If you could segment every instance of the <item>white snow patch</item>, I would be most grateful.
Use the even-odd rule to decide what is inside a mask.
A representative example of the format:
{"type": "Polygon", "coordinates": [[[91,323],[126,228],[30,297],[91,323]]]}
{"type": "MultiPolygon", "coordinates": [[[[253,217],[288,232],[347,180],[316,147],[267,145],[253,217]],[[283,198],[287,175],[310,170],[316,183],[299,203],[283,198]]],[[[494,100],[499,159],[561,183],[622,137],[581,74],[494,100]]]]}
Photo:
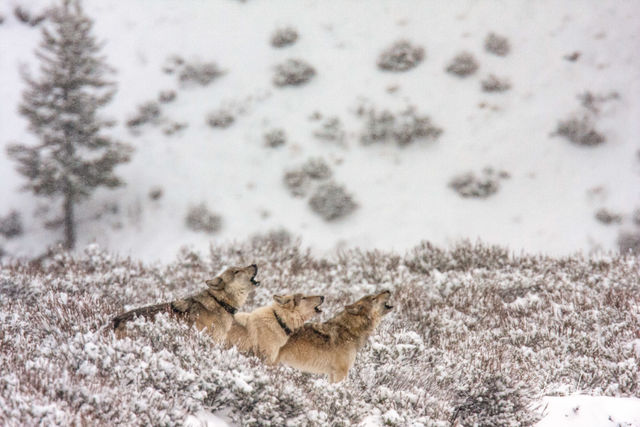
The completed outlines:
{"type": "Polygon", "coordinates": [[[196,413],[187,416],[184,422],[184,427],[228,427],[232,425],[220,416],[205,410],[201,410],[196,413]]]}
{"type": "Polygon", "coordinates": [[[640,398],[631,398],[600,396],[575,395],[563,397],[547,396],[543,398],[543,407],[546,406],[545,417],[538,423],[536,427],[555,427],[559,426],[568,427],[606,427],[610,426],[635,427],[640,427],[640,398]]]}

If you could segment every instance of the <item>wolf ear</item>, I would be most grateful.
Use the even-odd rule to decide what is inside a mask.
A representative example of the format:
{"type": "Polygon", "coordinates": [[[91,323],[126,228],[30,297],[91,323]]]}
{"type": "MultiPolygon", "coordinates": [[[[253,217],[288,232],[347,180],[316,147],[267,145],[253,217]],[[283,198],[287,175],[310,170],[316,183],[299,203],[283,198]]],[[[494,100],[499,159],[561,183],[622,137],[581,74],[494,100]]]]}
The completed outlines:
{"type": "Polygon", "coordinates": [[[293,308],[294,304],[294,302],[292,298],[287,296],[275,295],[274,294],[273,298],[275,302],[282,306],[290,308],[293,308]]]}
{"type": "Polygon", "coordinates": [[[363,311],[363,307],[360,305],[356,303],[357,304],[353,304],[346,306],[345,307],[346,312],[353,315],[358,315],[363,311]]]}
{"type": "Polygon", "coordinates": [[[216,277],[216,278],[209,280],[208,279],[205,283],[213,290],[223,290],[224,288],[224,282],[220,277],[216,277]]]}

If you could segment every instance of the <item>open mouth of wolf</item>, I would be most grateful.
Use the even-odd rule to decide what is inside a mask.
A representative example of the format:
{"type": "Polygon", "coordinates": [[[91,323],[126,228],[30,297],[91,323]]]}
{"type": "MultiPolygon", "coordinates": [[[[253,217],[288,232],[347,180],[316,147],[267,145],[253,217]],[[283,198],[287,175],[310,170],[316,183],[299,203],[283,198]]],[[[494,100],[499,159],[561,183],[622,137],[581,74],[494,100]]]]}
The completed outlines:
{"type": "Polygon", "coordinates": [[[317,306],[315,306],[314,309],[316,313],[322,313],[322,311],[319,307],[319,305],[317,306]]]}
{"type": "Polygon", "coordinates": [[[388,310],[389,310],[393,309],[393,306],[388,303],[385,303],[384,306],[385,309],[388,310]]]}

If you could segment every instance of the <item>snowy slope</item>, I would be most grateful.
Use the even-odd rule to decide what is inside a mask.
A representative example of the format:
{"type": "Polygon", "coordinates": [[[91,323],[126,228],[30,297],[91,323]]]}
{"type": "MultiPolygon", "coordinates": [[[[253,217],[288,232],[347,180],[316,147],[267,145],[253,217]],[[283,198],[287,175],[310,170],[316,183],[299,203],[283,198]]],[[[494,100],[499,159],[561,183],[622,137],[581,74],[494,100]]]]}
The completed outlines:
{"type": "MultiPolygon", "coordinates": [[[[205,249],[211,241],[239,240],[260,230],[285,227],[321,253],[345,246],[405,249],[424,239],[445,245],[466,238],[507,245],[513,249],[556,254],[614,248],[619,229],[632,227],[629,214],[640,205],[638,147],[640,127],[634,120],[640,112],[639,6],[634,2],[450,2],[236,1],[194,2],[141,0],[129,2],[103,0],[86,2],[86,11],[96,19],[95,33],[106,42],[104,53],[118,71],[119,92],[107,113],[119,122],[114,134],[136,146],[133,162],[118,169],[129,185],[116,191],[100,191],[80,208],[79,244],[95,241],[116,251],[152,259],[170,259],[184,243],[205,249]],[[352,216],[328,224],[310,210],[305,200],[290,197],[282,182],[284,172],[313,156],[321,156],[331,164],[336,181],[352,193],[359,206],[352,216]],[[402,149],[392,144],[364,147],[358,142],[363,125],[354,113],[362,97],[375,106],[396,111],[411,104],[445,130],[437,142],[419,142],[402,149]],[[601,147],[580,148],[559,137],[550,137],[558,121],[581,109],[577,96],[588,90],[595,94],[619,93],[619,98],[604,103],[596,126],[608,139],[601,147]],[[188,123],[188,127],[177,135],[165,136],[160,127],[147,125],[137,137],[123,125],[143,102],[156,99],[161,90],[176,89],[177,101],[162,106],[164,118],[188,123]],[[469,171],[479,172],[487,166],[510,173],[497,194],[485,200],[463,199],[446,185],[454,175],[469,171]],[[168,57],[177,53],[186,60],[216,61],[227,74],[205,87],[180,88],[176,76],[161,71],[168,57]],[[380,51],[402,37],[426,48],[425,62],[405,73],[382,72],[375,65],[380,51]],[[271,83],[275,66],[289,58],[301,58],[315,67],[318,75],[305,86],[278,89],[271,83]],[[203,201],[224,217],[223,231],[213,236],[188,231],[183,222],[189,206],[203,201]],[[348,135],[343,147],[313,137],[320,124],[308,118],[315,112],[340,118],[348,135]],[[476,55],[480,71],[464,80],[443,71],[453,56],[464,49],[476,55]],[[231,128],[214,130],[205,123],[206,114],[227,104],[241,110],[231,128]],[[297,29],[301,38],[292,46],[276,50],[268,44],[273,30],[287,24],[297,29]],[[504,58],[487,53],[483,47],[484,37],[492,30],[508,37],[512,52],[504,58]],[[480,80],[491,73],[511,79],[512,90],[491,95],[480,90],[480,80]],[[274,127],[286,130],[288,143],[276,149],[264,147],[263,134],[274,127]],[[593,216],[602,207],[624,215],[623,225],[603,226],[593,216]],[[164,195],[158,202],[149,201],[148,192],[161,186],[164,195]],[[580,51],[578,60],[570,63],[563,56],[580,51]],[[107,208],[117,205],[117,214],[107,208]]],[[[0,29],[1,68],[0,144],[32,140],[16,110],[22,87],[18,72],[19,63],[35,64],[33,50],[39,39],[39,31],[17,21],[11,9],[18,3],[37,13],[49,1],[4,1],[0,11],[6,18],[0,29]]],[[[31,195],[18,192],[21,180],[4,154],[0,158],[2,214],[13,208],[24,213],[26,236],[3,244],[10,253],[28,256],[59,239],[58,233],[42,228],[42,219],[32,215],[39,204],[31,195]]]]}

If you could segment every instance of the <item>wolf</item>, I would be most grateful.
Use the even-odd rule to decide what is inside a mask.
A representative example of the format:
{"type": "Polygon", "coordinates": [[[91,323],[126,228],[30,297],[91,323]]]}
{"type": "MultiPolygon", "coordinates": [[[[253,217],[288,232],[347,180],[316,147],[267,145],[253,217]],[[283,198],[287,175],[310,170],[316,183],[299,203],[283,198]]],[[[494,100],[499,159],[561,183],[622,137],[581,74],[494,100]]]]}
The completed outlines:
{"type": "Polygon", "coordinates": [[[223,342],[233,322],[233,316],[244,303],[252,289],[260,283],[255,279],[259,268],[254,264],[245,267],[230,267],[213,279],[206,281],[207,289],[188,297],[170,302],[143,307],[120,314],[112,319],[112,326],[119,338],[125,336],[125,326],[127,322],[138,316],[150,318],[161,312],[167,312],[179,319],[209,333],[216,342],[223,342]]]}
{"type": "Polygon", "coordinates": [[[285,345],[281,347],[275,362],[287,365],[305,372],[320,374],[327,374],[331,383],[340,382],[346,377],[355,360],[357,351],[365,344],[368,338],[384,316],[392,310],[393,306],[389,305],[390,291],[386,290],[378,294],[364,296],[353,304],[345,306],[343,310],[334,317],[323,323],[307,323],[289,337],[285,345]]]}
{"type": "Polygon", "coordinates": [[[234,321],[225,341],[227,347],[236,346],[239,351],[253,354],[261,358],[268,364],[274,364],[276,358],[280,349],[287,341],[290,335],[299,328],[316,313],[322,313],[320,306],[325,298],[321,295],[308,296],[297,293],[292,295],[273,295],[274,302],[270,305],[258,308],[250,313],[237,313],[234,317],[234,321]]]}

